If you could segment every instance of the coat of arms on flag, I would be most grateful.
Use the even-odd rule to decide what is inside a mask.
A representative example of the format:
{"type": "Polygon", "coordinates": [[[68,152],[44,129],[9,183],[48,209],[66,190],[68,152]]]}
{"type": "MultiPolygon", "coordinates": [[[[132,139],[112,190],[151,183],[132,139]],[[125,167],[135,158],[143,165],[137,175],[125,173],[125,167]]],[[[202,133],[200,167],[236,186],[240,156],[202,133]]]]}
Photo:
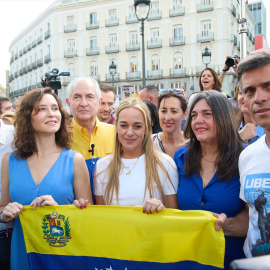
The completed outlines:
{"type": "Polygon", "coordinates": [[[70,229],[69,218],[65,218],[65,216],[61,215],[56,212],[52,212],[52,214],[45,215],[43,219],[42,220],[43,238],[48,242],[50,246],[57,247],[64,247],[69,241],[70,238],[71,240],[70,229]]]}

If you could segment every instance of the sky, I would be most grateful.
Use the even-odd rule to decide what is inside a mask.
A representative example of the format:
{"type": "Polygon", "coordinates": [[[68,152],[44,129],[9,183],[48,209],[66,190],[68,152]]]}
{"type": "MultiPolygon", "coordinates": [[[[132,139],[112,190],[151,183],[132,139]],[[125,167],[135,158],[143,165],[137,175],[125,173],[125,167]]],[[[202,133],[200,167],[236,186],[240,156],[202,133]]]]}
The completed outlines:
{"type": "MultiPolygon", "coordinates": [[[[10,59],[9,48],[12,40],[48,7],[56,0],[0,0],[0,32],[1,36],[0,45],[0,84],[5,87],[6,85],[5,74],[5,70],[9,70],[9,63],[10,59]]],[[[267,10],[267,30],[268,34],[267,39],[270,47],[270,0],[263,0],[264,3],[267,10]]],[[[167,0],[161,0],[164,1],[169,1],[167,0]]]]}

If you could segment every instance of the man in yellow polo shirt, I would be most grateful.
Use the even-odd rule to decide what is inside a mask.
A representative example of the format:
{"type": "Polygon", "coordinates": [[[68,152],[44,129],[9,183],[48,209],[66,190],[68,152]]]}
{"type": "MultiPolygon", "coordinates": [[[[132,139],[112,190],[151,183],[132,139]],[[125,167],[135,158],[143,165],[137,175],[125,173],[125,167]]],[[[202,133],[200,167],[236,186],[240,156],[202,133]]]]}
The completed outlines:
{"type": "Polygon", "coordinates": [[[80,153],[84,156],[89,171],[92,193],[93,195],[93,178],[95,165],[98,159],[114,151],[114,145],[116,133],[114,125],[110,125],[99,121],[97,115],[101,101],[101,92],[97,81],[90,77],[78,77],[69,83],[67,90],[67,97],[66,101],[73,116],[72,125],[73,141],[71,145],[72,150],[80,153]]]}

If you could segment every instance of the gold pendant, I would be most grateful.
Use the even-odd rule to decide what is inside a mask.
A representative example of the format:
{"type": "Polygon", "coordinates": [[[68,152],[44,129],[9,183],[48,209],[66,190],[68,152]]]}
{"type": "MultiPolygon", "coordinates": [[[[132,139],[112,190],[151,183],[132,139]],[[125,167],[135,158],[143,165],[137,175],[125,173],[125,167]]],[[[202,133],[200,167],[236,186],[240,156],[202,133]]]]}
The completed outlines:
{"type": "Polygon", "coordinates": [[[126,175],[130,175],[131,173],[130,169],[126,175]]]}

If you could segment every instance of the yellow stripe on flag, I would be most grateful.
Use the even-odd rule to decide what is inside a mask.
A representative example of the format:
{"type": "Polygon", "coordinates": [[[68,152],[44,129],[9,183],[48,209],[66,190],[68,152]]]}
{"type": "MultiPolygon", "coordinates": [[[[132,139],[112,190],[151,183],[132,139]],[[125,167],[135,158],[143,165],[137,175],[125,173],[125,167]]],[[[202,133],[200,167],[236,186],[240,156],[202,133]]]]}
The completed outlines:
{"type": "Polygon", "coordinates": [[[124,260],[168,263],[188,260],[223,268],[225,243],[223,231],[217,232],[214,228],[216,219],[211,213],[204,211],[183,211],[172,209],[165,209],[159,213],[151,214],[144,214],[141,207],[97,206],[89,206],[85,209],[79,209],[72,205],[39,207],[35,210],[28,206],[24,206],[24,211],[20,214],[20,218],[24,234],[27,253],[33,252],[37,253],[63,255],[84,256],[103,257],[124,260]]]}

